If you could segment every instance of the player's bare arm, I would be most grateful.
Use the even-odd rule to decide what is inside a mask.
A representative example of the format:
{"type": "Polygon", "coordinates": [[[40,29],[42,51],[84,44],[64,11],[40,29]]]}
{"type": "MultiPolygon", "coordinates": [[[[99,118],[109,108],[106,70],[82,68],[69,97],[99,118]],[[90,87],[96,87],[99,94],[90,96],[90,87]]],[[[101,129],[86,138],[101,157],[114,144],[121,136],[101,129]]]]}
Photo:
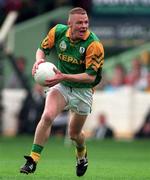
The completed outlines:
{"type": "Polygon", "coordinates": [[[33,66],[32,71],[32,75],[33,77],[35,73],[37,68],[38,68],[38,65],[44,62],[45,62],[45,57],[46,57],[44,52],[40,49],[37,49],[36,56],[36,60],[33,66]]]}
{"type": "Polygon", "coordinates": [[[53,78],[47,79],[45,85],[49,86],[50,87],[51,87],[61,82],[62,81],[66,81],[79,82],[86,83],[90,83],[94,82],[95,78],[95,76],[87,74],[88,73],[74,74],[64,74],[59,71],[60,70],[55,69],[54,70],[56,74],[53,78]]]}

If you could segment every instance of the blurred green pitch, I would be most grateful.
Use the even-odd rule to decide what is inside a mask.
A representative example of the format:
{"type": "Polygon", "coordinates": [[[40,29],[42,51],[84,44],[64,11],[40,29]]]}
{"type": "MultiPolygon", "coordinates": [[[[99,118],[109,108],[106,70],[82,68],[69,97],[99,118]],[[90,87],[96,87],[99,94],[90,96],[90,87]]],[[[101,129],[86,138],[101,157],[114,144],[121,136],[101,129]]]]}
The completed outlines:
{"type": "MultiPolygon", "coordinates": [[[[53,180],[75,180],[80,178],[75,176],[75,158],[74,147],[73,145],[69,146],[64,146],[64,140],[60,138],[50,138],[43,151],[42,157],[37,167],[37,171],[33,174],[29,175],[20,174],[19,171],[20,166],[24,163],[23,154],[29,154],[32,143],[33,137],[24,137],[8,138],[0,137],[0,180],[29,180],[35,179],[42,180],[46,179],[53,180]]],[[[107,140],[100,141],[92,140],[88,140],[87,143],[88,148],[89,166],[88,170],[85,176],[84,176],[79,179],[88,180],[150,180],[150,141],[148,140],[125,141],[107,140]]]]}

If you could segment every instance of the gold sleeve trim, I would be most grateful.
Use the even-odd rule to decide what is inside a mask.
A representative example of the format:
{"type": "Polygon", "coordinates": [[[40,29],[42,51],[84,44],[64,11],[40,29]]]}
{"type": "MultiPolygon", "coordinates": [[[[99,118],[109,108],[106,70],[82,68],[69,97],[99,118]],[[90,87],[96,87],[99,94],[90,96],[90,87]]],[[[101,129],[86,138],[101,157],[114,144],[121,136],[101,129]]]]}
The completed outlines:
{"type": "Polygon", "coordinates": [[[54,45],[55,40],[55,36],[56,26],[54,27],[50,30],[48,34],[44,39],[41,44],[41,47],[44,49],[52,48],[54,45]]]}
{"type": "Polygon", "coordinates": [[[86,51],[86,70],[89,66],[93,66],[91,67],[96,71],[101,67],[103,66],[104,62],[104,50],[103,46],[100,42],[96,41],[92,42],[89,46],[86,51]]]}

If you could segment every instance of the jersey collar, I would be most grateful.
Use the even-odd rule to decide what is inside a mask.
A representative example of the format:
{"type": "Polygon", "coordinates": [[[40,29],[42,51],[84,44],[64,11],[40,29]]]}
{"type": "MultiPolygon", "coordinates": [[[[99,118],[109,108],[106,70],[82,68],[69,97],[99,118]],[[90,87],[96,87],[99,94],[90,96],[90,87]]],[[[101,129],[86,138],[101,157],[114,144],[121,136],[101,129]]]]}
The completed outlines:
{"type": "MultiPolygon", "coordinates": [[[[88,29],[87,31],[82,39],[85,40],[89,37],[90,33],[90,31],[88,29]]],[[[70,38],[70,33],[71,29],[69,28],[66,33],[66,37],[70,38]]]]}

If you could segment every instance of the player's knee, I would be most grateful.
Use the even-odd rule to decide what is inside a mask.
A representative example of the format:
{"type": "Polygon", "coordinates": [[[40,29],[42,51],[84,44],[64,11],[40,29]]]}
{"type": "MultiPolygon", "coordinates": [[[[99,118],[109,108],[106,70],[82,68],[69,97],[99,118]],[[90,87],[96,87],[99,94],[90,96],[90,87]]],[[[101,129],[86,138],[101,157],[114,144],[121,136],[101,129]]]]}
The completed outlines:
{"type": "Polygon", "coordinates": [[[53,121],[54,118],[53,117],[51,114],[52,113],[46,112],[45,111],[42,115],[42,119],[44,122],[45,123],[49,125],[51,125],[53,121]]]}

